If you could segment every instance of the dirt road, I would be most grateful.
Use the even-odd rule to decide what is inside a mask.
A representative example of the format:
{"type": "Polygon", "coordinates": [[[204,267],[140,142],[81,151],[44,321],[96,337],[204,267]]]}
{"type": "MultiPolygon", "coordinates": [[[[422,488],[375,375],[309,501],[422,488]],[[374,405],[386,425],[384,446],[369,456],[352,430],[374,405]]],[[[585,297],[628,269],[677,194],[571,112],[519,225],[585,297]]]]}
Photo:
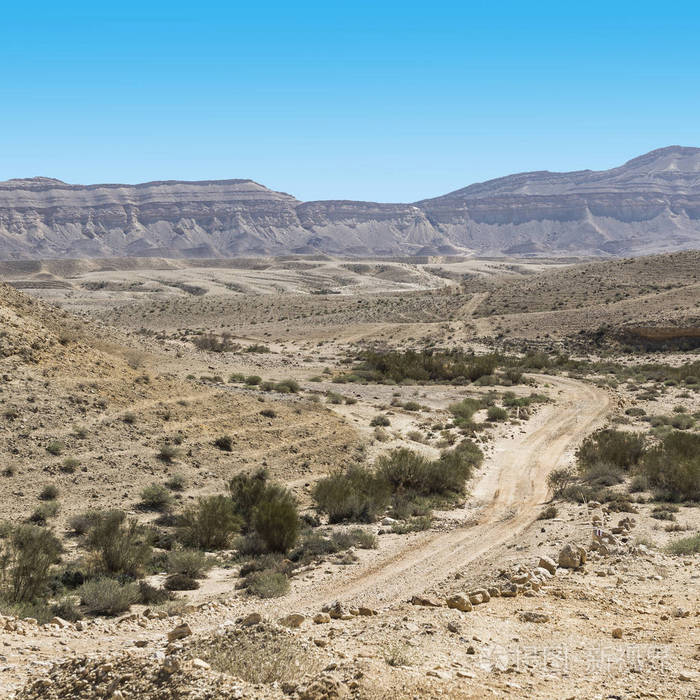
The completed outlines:
{"type": "Polygon", "coordinates": [[[551,470],[563,464],[566,456],[585,435],[598,426],[608,410],[609,396],[605,391],[572,379],[555,377],[541,377],[561,392],[556,402],[548,405],[529,421],[521,439],[502,440],[472,491],[472,501],[475,505],[473,524],[446,532],[429,532],[417,539],[411,538],[404,547],[380,559],[363,571],[354,567],[345,581],[337,581],[313,591],[296,592],[284,600],[284,608],[311,608],[330,599],[385,606],[404,600],[412,594],[427,591],[467,564],[495,547],[514,538],[535,520],[548,491],[545,477],[551,470]]]}

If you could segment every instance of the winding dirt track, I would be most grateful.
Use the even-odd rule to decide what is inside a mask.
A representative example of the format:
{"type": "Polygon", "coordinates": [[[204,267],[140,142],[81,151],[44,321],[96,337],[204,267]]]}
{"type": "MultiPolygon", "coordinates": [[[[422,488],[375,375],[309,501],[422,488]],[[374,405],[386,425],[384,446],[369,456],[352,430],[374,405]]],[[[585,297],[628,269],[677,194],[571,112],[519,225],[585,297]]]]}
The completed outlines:
{"type": "Polygon", "coordinates": [[[521,439],[502,441],[473,489],[472,497],[479,505],[472,525],[447,532],[429,532],[418,539],[412,538],[405,547],[363,570],[352,569],[355,576],[314,590],[290,595],[284,602],[284,608],[312,608],[330,599],[385,606],[397,603],[416,593],[432,588],[469,563],[494,548],[514,538],[535,520],[548,493],[546,478],[549,472],[562,464],[567,452],[573,449],[581,439],[598,425],[607,413],[610,399],[605,391],[572,379],[556,377],[541,377],[561,392],[555,403],[547,405],[529,421],[521,439]]]}

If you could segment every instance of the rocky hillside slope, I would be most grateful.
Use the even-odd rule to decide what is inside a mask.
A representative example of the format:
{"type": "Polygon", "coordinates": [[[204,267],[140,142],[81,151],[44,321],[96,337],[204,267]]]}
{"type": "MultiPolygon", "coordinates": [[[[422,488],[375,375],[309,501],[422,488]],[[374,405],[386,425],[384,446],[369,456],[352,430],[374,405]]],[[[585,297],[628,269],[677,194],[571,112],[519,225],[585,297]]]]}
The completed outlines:
{"type": "Polygon", "coordinates": [[[442,254],[472,252],[482,255],[550,256],[555,255],[619,256],[700,248],[700,149],[674,146],[656,150],[611,170],[564,173],[537,172],[514,175],[467,187],[437,198],[406,204],[341,201],[302,202],[249,180],[186,182],[154,182],[136,185],[71,185],[47,177],[0,182],[0,259],[119,256],[218,257],[246,254],[326,253],[352,255],[442,254]]]}

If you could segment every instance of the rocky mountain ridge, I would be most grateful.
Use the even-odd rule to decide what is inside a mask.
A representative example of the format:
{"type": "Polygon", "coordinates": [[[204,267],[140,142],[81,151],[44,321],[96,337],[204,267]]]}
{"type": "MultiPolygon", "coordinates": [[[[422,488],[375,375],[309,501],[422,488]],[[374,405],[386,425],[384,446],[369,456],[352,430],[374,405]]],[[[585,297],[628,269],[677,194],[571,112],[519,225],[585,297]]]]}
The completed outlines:
{"type": "Polygon", "coordinates": [[[161,181],[130,185],[117,184],[73,185],[50,178],[15,179],[0,183],[0,259],[108,257],[115,256],[210,257],[323,253],[353,256],[471,253],[482,255],[550,256],[603,256],[636,255],[700,248],[700,149],[674,146],[653,151],[607,171],[547,172],[521,173],[473,185],[436,198],[408,204],[343,201],[301,202],[292,196],[244,179],[199,182],[161,181]]]}

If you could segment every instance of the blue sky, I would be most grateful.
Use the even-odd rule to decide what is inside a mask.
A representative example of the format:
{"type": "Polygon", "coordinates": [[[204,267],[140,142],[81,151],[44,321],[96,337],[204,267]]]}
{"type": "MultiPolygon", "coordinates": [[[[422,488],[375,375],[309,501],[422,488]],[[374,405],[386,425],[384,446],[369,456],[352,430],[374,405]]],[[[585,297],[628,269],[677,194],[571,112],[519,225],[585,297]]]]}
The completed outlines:
{"type": "Polygon", "coordinates": [[[657,147],[673,144],[700,146],[700,4],[688,2],[597,2],[380,2],[194,2],[47,3],[5,3],[0,20],[0,179],[44,175],[79,183],[248,177],[306,200],[336,198],[411,201],[448,192],[471,183],[523,170],[604,169],[657,147]]]}

